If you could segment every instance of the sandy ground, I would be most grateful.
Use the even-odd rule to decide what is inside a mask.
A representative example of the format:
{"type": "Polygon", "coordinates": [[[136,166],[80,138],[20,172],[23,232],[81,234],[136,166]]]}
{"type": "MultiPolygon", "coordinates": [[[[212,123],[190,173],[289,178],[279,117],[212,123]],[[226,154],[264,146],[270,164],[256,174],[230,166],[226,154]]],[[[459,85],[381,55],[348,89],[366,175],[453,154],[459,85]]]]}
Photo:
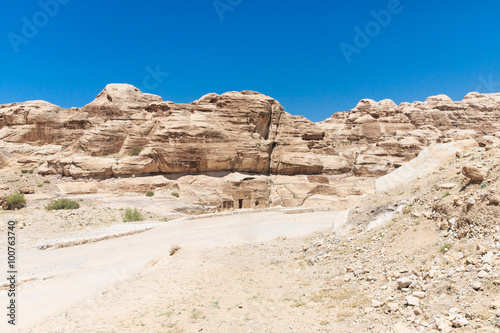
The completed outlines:
{"type": "MultiPolygon", "coordinates": [[[[286,214],[279,212],[266,212],[220,216],[203,219],[173,221],[160,223],[153,229],[139,234],[71,247],[56,249],[41,250],[22,248],[18,254],[20,286],[18,302],[19,306],[17,331],[25,332],[31,327],[33,332],[99,331],[98,327],[92,328],[56,328],[52,325],[58,322],[48,318],[56,316],[74,306],[81,306],[101,293],[148,276],[159,267],[163,267],[171,274],[177,270],[176,276],[181,277],[183,283],[202,274],[198,269],[209,251],[215,248],[222,248],[272,240],[278,237],[295,237],[330,228],[335,224],[339,226],[346,216],[346,212],[321,211],[296,214],[286,214]],[[179,255],[170,256],[169,251],[172,244],[179,244],[182,248],[179,255]]],[[[144,291],[143,298],[155,297],[155,291],[144,291]]],[[[174,285],[170,290],[177,294],[182,294],[183,287],[176,290],[174,285]]],[[[163,282],[153,288],[162,288],[163,282]]],[[[231,275],[231,269],[223,274],[231,275]]],[[[2,299],[7,297],[2,290],[2,299]]],[[[2,332],[8,329],[3,325],[2,332]]],[[[0,261],[6,261],[5,255],[0,261]]]]}
{"type": "MultiPolygon", "coordinates": [[[[48,199],[32,200],[26,210],[0,212],[2,218],[15,214],[24,228],[19,231],[20,295],[19,332],[351,332],[499,332],[500,323],[500,207],[498,197],[500,167],[499,150],[479,148],[460,155],[431,174],[385,192],[361,198],[349,212],[294,210],[240,211],[166,222],[152,212],[144,222],[129,224],[117,223],[121,218],[120,208],[138,204],[140,208],[163,206],[160,200],[143,198],[137,202],[129,195],[114,198],[82,196],[80,210],[64,212],[49,212],[42,209],[48,199]],[[104,236],[129,230],[144,231],[138,234],[60,249],[36,250],[36,245],[104,236]],[[469,183],[460,172],[464,163],[473,163],[488,172],[483,183],[469,183]],[[182,247],[173,257],[168,254],[173,243],[182,247]],[[410,285],[401,288],[402,281],[410,281],[410,285]]],[[[6,301],[5,288],[0,288],[0,302],[6,301]]]]}

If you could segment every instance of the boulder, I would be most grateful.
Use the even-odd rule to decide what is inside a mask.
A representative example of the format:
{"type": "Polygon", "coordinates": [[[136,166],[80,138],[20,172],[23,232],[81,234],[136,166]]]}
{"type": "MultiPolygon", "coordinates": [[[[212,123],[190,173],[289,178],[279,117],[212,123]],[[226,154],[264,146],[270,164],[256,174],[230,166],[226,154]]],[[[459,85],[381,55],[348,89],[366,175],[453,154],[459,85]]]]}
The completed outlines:
{"type": "Polygon", "coordinates": [[[34,189],[28,186],[23,186],[18,189],[19,193],[26,194],[33,194],[35,192],[34,189]]]}
{"type": "Polygon", "coordinates": [[[83,182],[66,182],[68,183],[63,183],[57,184],[57,186],[62,193],[65,194],[90,194],[97,193],[98,191],[98,187],[97,189],[96,183],[92,182],[87,183],[83,182]]]}
{"type": "Polygon", "coordinates": [[[485,179],[485,175],[483,171],[481,169],[469,164],[463,166],[461,170],[463,175],[467,178],[472,181],[477,181],[479,182],[484,180],[485,179]]]}

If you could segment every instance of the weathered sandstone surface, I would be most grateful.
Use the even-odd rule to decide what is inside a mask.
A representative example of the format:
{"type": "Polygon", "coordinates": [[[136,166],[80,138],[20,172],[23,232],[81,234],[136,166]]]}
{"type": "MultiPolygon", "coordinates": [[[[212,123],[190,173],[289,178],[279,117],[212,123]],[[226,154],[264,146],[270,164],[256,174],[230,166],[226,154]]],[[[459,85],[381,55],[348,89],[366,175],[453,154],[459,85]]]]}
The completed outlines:
{"type": "Polygon", "coordinates": [[[427,98],[425,102],[402,103],[398,106],[392,100],[383,100],[379,102],[368,99],[361,100],[355,108],[347,112],[336,113],[330,118],[318,124],[337,145],[336,150],[343,156],[347,158],[355,175],[376,176],[384,175],[398,167],[403,163],[412,160],[426,147],[432,144],[473,138],[483,147],[499,141],[497,136],[500,129],[500,94],[481,94],[473,92],[468,94],[462,101],[452,101],[447,95],[440,95],[427,98]]]}
{"type": "MultiPolygon", "coordinates": [[[[432,144],[473,138],[483,148],[499,142],[500,120],[500,94],[469,93],[462,101],[455,102],[445,95],[430,97],[424,102],[396,104],[389,100],[379,101],[363,100],[351,111],[333,114],[331,118],[316,124],[303,117],[289,115],[275,99],[253,91],[231,92],[220,94],[210,93],[189,104],[180,104],[162,100],[159,96],[144,93],[128,84],[110,84],[90,103],[82,108],[64,109],[44,101],[33,101],[0,105],[0,168],[31,169],[42,175],[59,175],[82,181],[161,175],[164,180],[154,187],[178,188],[182,195],[200,205],[231,209],[276,206],[314,206],[337,203],[346,198],[374,192],[374,177],[383,176],[416,157],[423,149],[432,144]]],[[[110,180],[98,185],[65,185],[61,191],[70,193],[102,191],[107,183],[110,191],[132,190],[140,192],[151,185],[138,184],[123,178],[117,185],[110,180]]]]}

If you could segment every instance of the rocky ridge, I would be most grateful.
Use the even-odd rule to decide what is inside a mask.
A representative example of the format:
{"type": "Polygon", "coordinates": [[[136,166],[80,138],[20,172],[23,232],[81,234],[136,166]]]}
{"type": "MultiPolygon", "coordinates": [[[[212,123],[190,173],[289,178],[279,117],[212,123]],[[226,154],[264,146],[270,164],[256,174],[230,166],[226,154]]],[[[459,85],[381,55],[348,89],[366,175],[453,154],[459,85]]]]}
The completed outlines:
{"type": "MultiPolygon", "coordinates": [[[[462,101],[456,102],[443,95],[429,97],[425,102],[403,103],[398,106],[390,100],[379,101],[363,100],[352,110],[335,114],[324,122],[314,123],[301,116],[292,116],[273,98],[251,91],[208,94],[189,104],[180,104],[162,100],[159,96],[143,93],[133,86],[125,84],[110,84],[90,103],[82,108],[64,109],[44,101],[35,101],[0,105],[0,168],[15,170],[35,170],[38,174],[70,177],[83,185],[74,193],[85,193],[85,188],[114,191],[104,185],[115,182],[111,178],[142,177],[146,188],[149,176],[162,175],[168,188],[177,187],[197,204],[218,209],[289,206],[348,205],[350,197],[373,193],[375,186],[374,178],[387,174],[414,158],[428,145],[472,138],[479,146],[488,147],[500,141],[500,94],[469,93],[462,101]],[[182,186],[182,179],[191,179],[189,187],[182,186]],[[102,182],[95,185],[82,184],[102,182]]],[[[138,192],[129,186],[126,191],[138,192]]]]}

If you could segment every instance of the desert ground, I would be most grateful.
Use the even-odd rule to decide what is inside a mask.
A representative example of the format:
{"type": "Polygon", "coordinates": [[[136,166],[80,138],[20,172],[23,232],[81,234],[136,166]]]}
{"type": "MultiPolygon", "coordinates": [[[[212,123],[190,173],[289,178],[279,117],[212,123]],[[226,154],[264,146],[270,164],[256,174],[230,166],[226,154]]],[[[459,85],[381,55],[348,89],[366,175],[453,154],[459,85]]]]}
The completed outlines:
{"type": "Polygon", "coordinates": [[[152,215],[146,221],[131,223],[117,222],[122,211],[102,205],[91,211],[84,203],[103,199],[95,195],[80,196],[83,208],[61,213],[43,211],[43,199],[29,207],[29,212],[2,211],[2,218],[16,217],[23,226],[19,233],[19,254],[21,282],[19,286],[19,332],[433,332],[496,332],[500,329],[499,230],[500,213],[497,200],[500,147],[467,149],[426,176],[417,178],[395,189],[360,198],[350,211],[321,210],[312,208],[247,210],[160,221],[152,215]],[[471,163],[489,170],[483,183],[470,182],[461,169],[471,163]],[[90,214],[94,214],[85,227],[76,224],[74,214],[90,214]],[[52,218],[67,222],[51,229],[52,218]],[[469,224],[457,223],[463,215],[471,219],[469,224]],[[39,232],[45,225],[48,231],[42,237],[39,232]],[[171,255],[172,244],[181,248],[171,255]]]}

